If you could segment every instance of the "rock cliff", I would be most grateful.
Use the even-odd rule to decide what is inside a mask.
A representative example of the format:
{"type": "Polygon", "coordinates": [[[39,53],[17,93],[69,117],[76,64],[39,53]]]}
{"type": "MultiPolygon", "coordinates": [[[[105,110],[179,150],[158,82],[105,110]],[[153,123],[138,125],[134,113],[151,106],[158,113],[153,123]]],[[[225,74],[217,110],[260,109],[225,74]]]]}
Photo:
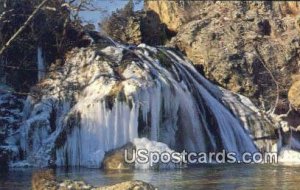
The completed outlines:
{"type": "Polygon", "coordinates": [[[284,113],[288,110],[289,104],[287,97],[288,91],[291,86],[291,76],[299,71],[300,67],[300,58],[299,53],[300,49],[299,26],[299,2],[236,2],[170,1],[147,1],[145,6],[147,10],[151,10],[157,13],[162,21],[170,29],[178,33],[171,41],[170,45],[176,47],[187,55],[198,68],[200,72],[204,73],[207,78],[228,89],[250,97],[255,103],[263,109],[273,111],[276,113],[284,113]]]}
{"type": "Polygon", "coordinates": [[[300,9],[299,2],[294,1],[286,2],[267,1],[255,2],[237,2],[207,1],[179,0],[171,1],[165,0],[145,0],[145,10],[152,11],[156,13],[164,24],[166,24],[169,29],[177,32],[182,25],[190,21],[195,19],[203,14],[207,14],[206,10],[217,5],[217,6],[221,6],[225,9],[230,10],[228,9],[231,5],[235,6],[236,10],[240,10],[244,13],[250,10],[256,10],[257,8],[266,12],[271,11],[275,12],[283,16],[290,15],[297,15],[300,9]]]}

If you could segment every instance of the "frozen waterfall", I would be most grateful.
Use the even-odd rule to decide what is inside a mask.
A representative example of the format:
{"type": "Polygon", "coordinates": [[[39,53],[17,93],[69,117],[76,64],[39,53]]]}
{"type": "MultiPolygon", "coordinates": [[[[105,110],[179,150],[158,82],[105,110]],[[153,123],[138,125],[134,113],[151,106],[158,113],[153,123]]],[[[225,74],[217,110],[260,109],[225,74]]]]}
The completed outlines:
{"type": "MultiPolygon", "coordinates": [[[[156,48],[143,45],[136,47],[124,47],[113,45],[102,48],[98,46],[79,49],[75,49],[67,55],[66,62],[62,69],[58,69],[42,82],[45,88],[40,91],[44,95],[39,99],[29,98],[26,105],[27,111],[21,131],[22,150],[28,162],[36,163],[40,165],[77,166],[100,167],[106,151],[118,148],[135,139],[145,137],[153,141],[165,143],[173,150],[178,151],[216,152],[224,150],[228,152],[237,152],[239,157],[243,152],[254,152],[263,147],[252,139],[266,135],[264,129],[268,129],[268,123],[254,110],[250,100],[246,104],[241,101],[241,97],[216,86],[199,74],[188,60],[174,50],[162,47],[156,48]]],[[[39,68],[44,69],[40,48],[38,48],[38,58],[39,68]]]]}

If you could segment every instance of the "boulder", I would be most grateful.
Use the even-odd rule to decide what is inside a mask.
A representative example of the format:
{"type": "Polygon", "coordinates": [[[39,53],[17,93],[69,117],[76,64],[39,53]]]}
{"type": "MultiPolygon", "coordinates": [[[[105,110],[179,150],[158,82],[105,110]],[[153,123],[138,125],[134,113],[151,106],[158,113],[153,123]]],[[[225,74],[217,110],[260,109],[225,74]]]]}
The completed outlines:
{"type": "Polygon", "coordinates": [[[120,148],[106,153],[102,164],[102,167],[107,170],[116,170],[133,169],[134,167],[134,163],[132,164],[126,163],[125,160],[125,151],[127,151],[129,158],[132,158],[132,153],[135,148],[135,146],[131,143],[129,143],[120,148]]]}
{"type": "Polygon", "coordinates": [[[44,171],[40,171],[33,173],[31,182],[32,184],[32,190],[40,190],[45,189],[54,190],[58,189],[58,184],[55,180],[54,171],[52,170],[42,170],[44,171]]]}

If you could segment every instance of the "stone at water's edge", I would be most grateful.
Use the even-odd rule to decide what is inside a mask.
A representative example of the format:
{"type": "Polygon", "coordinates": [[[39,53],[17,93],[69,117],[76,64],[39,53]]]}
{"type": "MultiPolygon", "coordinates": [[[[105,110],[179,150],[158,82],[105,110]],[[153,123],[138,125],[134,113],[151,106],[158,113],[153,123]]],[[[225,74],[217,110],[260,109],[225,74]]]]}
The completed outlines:
{"type": "Polygon", "coordinates": [[[122,170],[133,169],[134,167],[134,163],[130,164],[125,162],[125,150],[128,151],[128,158],[133,158],[133,150],[135,150],[136,149],[134,145],[135,144],[129,143],[124,146],[118,149],[110,151],[106,153],[102,164],[102,168],[106,170],[122,170]]]}
{"type": "Polygon", "coordinates": [[[66,180],[61,182],[56,180],[53,170],[47,170],[43,171],[40,171],[33,174],[32,181],[32,190],[70,190],[68,189],[77,190],[155,190],[156,188],[152,185],[148,183],[139,180],[129,181],[124,182],[113,185],[100,187],[94,187],[85,183],[86,182],[80,181],[76,181],[66,180]]]}

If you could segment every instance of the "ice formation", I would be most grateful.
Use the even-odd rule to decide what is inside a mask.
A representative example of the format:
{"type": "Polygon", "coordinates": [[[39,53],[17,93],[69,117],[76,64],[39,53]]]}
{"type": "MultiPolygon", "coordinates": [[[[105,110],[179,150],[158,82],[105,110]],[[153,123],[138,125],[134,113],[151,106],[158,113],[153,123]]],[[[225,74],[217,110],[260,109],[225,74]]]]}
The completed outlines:
{"type": "MultiPolygon", "coordinates": [[[[14,131],[17,127],[22,119],[22,107],[23,105],[22,98],[18,97],[12,93],[13,89],[7,86],[0,83],[0,157],[7,154],[8,155],[10,160],[16,160],[20,157],[19,152],[19,150],[16,142],[17,142],[13,137],[15,131],[14,131]],[[7,138],[5,138],[9,136],[11,137],[7,138]]],[[[3,168],[3,164],[2,162],[2,166],[3,168]]]]}
{"type": "Polygon", "coordinates": [[[38,79],[39,81],[43,79],[45,76],[46,70],[45,61],[43,56],[43,52],[41,47],[38,47],[37,50],[37,63],[38,75],[38,79]]]}
{"type": "Polygon", "coordinates": [[[217,152],[222,150],[235,152],[239,155],[246,151],[254,152],[260,149],[269,149],[265,144],[254,140],[271,134],[269,123],[259,115],[250,101],[244,97],[229,92],[213,84],[198,73],[189,61],[172,49],[160,47],[156,48],[147,46],[143,44],[137,47],[126,47],[116,44],[105,47],[95,46],[73,50],[67,55],[64,67],[52,68],[53,72],[48,74],[39,86],[43,86],[37,94],[27,99],[24,111],[24,121],[20,131],[20,145],[25,159],[30,163],[41,166],[55,165],[62,166],[76,166],[99,167],[106,151],[118,148],[135,139],[145,137],[153,141],[164,143],[171,149],[177,151],[217,152]]]}

